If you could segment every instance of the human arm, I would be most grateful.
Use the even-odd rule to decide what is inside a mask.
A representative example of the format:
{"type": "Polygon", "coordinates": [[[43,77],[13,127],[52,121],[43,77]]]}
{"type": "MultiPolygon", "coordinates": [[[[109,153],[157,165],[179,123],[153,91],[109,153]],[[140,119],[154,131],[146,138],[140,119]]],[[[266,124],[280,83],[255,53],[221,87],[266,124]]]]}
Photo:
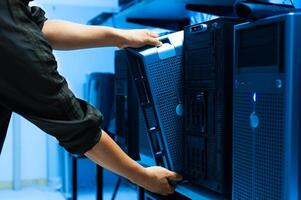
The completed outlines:
{"type": "Polygon", "coordinates": [[[88,48],[102,47],[109,46],[115,46],[120,48],[133,47],[139,47],[147,45],[159,46],[162,43],[157,39],[158,35],[148,30],[141,29],[127,30],[113,28],[109,27],[101,26],[97,26],[83,25],[64,21],[60,20],[46,20],[43,26],[42,31],[46,39],[47,39],[54,49],[63,50],[68,50],[88,48]]]}
{"type": "Polygon", "coordinates": [[[169,180],[172,181],[179,181],[183,178],[179,175],[166,169],[159,167],[153,167],[145,168],[136,162],[126,155],[114,141],[103,131],[100,141],[95,145],[92,149],[85,153],[85,155],[99,165],[103,167],[113,171],[118,174],[125,177],[134,183],[152,192],[157,193],[162,195],[166,195],[170,194],[174,192],[174,188],[169,184],[169,180]]]}

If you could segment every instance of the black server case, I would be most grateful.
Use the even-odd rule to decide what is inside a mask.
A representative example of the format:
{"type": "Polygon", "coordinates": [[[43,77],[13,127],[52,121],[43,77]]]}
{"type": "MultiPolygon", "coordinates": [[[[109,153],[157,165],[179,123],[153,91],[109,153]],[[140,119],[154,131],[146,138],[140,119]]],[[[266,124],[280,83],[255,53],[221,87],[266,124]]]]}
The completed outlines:
{"type": "Polygon", "coordinates": [[[233,135],[233,200],[255,200],[259,199],[280,200],[300,200],[300,180],[301,167],[298,161],[300,159],[301,107],[301,42],[300,38],[301,32],[301,13],[289,13],[235,26],[235,48],[234,71],[234,106],[233,135]]]}
{"type": "Polygon", "coordinates": [[[185,76],[184,85],[184,102],[185,108],[184,127],[185,131],[184,142],[184,174],[187,179],[193,183],[210,189],[216,192],[227,195],[231,193],[232,144],[232,104],[233,50],[233,26],[241,21],[236,19],[228,18],[219,18],[206,22],[186,27],[184,41],[184,72],[185,76]]]}
{"type": "Polygon", "coordinates": [[[130,70],[134,78],[141,107],[148,132],[147,135],[151,144],[151,148],[156,164],[177,172],[182,172],[182,152],[183,120],[182,115],[183,107],[182,103],[183,77],[182,53],[183,39],[183,31],[170,34],[161,37],[160,39],[164,44],[160,47],[146,47],[139,49],[128,49],[128,54],[130,58],[130,70]]]}

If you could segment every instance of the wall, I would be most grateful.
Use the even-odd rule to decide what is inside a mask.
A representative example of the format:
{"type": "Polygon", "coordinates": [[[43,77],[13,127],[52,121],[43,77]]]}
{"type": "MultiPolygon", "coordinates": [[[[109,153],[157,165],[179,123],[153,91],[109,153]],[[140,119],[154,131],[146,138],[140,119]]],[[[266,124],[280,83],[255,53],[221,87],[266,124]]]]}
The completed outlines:
{"type": "Polygon", "coordinates": [[[8,132],[4,146],[2,152],[0,159],[0,189],[5,188],[10,188],[12,187],[13,167],[13,153],[12,144],[13,140],[12,131],[12,124],[10,124],[8,131],[8,132]]]}
{"type": "Polygon", "coordinates": [[[0,179],[0,188],[12,188],[13,184],[13,179],[14,175],[16,176],[15,181],[20,181],[17,184],[17,188],[20,183],[22,186],[34,184],[46,184],[46,159],[45,138],[45,134],[41,131],[28,122],[17,115],[13,115],[7,135],[4,147],[3,152],[0,158],[0,179]],[[14,155],[18,155],[15,160],[14,155]],[[19,123],[15,123],[17,119],[19,123]]]}
{"type": "Polygon", "coordinates": [[[21,169],[21,177],[22,185],[40,184],[45,185],[47,182],[46,149],[46,138],[45,133],[23,118],[21,121],[21,169]]]}

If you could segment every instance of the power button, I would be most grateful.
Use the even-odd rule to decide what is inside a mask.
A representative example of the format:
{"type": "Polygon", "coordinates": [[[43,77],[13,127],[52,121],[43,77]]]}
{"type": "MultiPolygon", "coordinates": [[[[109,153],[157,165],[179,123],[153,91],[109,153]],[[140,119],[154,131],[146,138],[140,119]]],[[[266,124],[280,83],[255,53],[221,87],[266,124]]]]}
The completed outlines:
{"type": "Polygon", "coordinates": [[[259,119],[258,115],[254,112],[252,112],[249,118],[250,118],[250,125],[252,129],[254,129],[258,128],[259,124],[259,119]]]}

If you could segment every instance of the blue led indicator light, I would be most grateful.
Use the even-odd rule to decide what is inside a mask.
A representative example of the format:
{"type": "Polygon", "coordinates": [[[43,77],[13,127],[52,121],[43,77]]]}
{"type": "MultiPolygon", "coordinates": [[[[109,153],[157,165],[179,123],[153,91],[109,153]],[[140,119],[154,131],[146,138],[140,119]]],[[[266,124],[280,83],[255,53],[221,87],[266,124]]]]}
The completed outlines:
{"type": "Polygon", "coordinates": [[[253,101],[256,102],[257,98],[257,94],[255,92],[253,95],[253,101]]]}

